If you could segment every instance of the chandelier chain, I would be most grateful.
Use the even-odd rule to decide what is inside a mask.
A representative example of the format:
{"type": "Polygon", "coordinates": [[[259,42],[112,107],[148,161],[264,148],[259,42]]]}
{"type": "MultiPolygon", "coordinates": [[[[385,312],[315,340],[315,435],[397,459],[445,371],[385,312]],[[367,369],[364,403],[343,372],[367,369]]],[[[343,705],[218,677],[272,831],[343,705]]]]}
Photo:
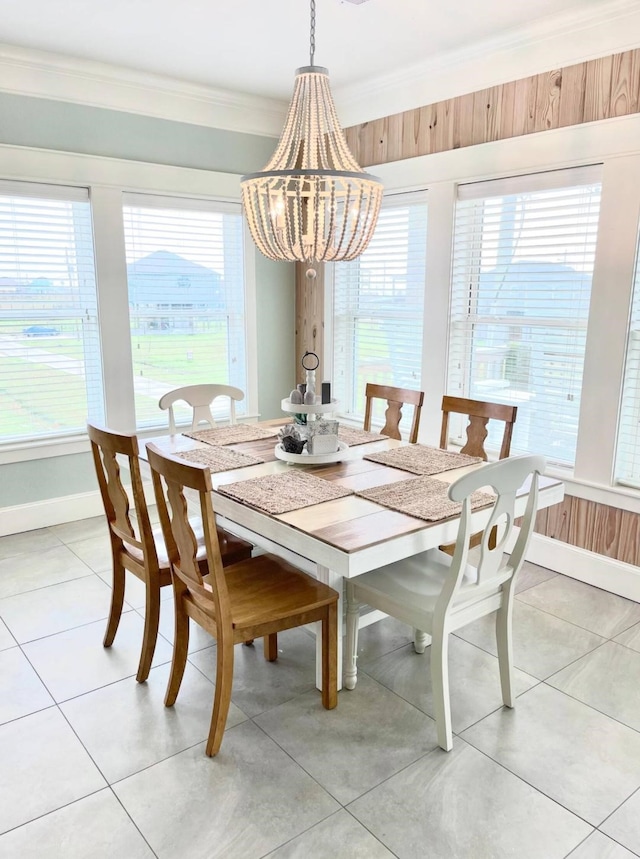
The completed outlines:
{"type": "Polygon", "coordinates": [[[315,44],[315,29],[316,15],[315,0],[310,0],[310,65],[314,66],[315,44]]]}

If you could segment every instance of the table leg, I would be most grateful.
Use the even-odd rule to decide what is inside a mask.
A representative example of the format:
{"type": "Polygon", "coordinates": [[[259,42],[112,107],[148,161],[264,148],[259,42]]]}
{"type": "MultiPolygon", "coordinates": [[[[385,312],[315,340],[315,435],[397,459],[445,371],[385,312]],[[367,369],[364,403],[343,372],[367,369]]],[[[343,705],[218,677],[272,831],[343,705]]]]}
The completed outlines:
{"type": "MultiPolygon", "coordinates": [[[[337,609],[338,623],[337,658],[337,685],[339,691],[342,687],[343,659],[343,604],[344,582],[343,577],[326,567],[318,564],[316,570],[317,579],[338,591],[339,597],[337,609]]],[[[316,687],[322,690],[322,650],[321,623],[317,622],[315,626],[316,644],[316,687]]]]}

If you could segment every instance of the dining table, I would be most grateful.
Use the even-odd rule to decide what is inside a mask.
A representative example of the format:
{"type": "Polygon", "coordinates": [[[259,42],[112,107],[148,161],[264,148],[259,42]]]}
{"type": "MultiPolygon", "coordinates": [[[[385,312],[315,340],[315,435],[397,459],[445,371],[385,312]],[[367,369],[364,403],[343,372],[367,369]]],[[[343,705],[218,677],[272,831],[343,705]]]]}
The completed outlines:
{"type": "MultiPolygon", "coordinates": [[[[339,591],[338,617],[343,617],[343,580],[456,540],[461,513],[448,511],[435,520],[387,506],[381,495],[384,487],[397,488],[416,496],[422,494],[423,481],[440,481],[443,495],[451,483],[468,471],[483,466],[481,461],[466,462],[467,456],[447,462],[448,468],[427,478],[377,459],[398,459],[417,450],[386,455],[407,447],[408,443],[360,430],[359,440],[340,454],[339,462],[304,464],[304,457],[294,464],[276,457],[277,429],[287,420],[238,425],[253,428],[261,437],[218,446],[215,430],[140,439],[140,458],[146,460],[146,443],[151,442],[162,452],[209,464],[211,452],[222,450],[226,455],[212,469],[213,507],[220,525],[264,550],[284,558],[339,591]],[[299,504],[298,483],[305,492],[306,482],[311,485],[310,497],[302,499],[303,506],[281,512],[264,500],[264,492],[253,493],[281,482],[284,495],[280,500],[280,508],[299,504]],[[238,462],[226,462],[237,455],[238,462]],[[318,487],[320,496],[313,495],[318,487]]],[[[538,510],[559,503],[564,497],[564,484],[557,478],[542,475],[539,482],[538,510]]],[[[472,512],[473,531],[482,531],[489,521],[491,508],[485,505],[472,512]]],[[[316,686],[321,689],[321,635],[316,630],[316,686]]],[[[516,514],[523,515],[529,490],[525,484],[517,495],[516,514]]],[[[338,634],[338,688],[342,688],[342,635],[338,634]]],[[[377,612],[362,614],[361,627],[384,616],[377,612]]],[[[426,447],[425,455],[439,449],[426,447]]]]}

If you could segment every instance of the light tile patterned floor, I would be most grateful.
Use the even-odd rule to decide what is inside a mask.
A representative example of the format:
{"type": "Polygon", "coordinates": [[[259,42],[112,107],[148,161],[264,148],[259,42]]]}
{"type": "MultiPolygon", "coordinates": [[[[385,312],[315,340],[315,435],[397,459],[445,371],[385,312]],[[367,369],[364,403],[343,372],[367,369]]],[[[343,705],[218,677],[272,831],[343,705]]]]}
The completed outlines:
{"type": "Polygon", "coordinates": [[[161,634],[148,683],[135,683],[145,597],[137,580],[129,587],[120,631],[110,651],[101,645],[109,602],[109,547],[102,518],[0,539],[0,858],[133,859],[147,857],[264,859],[503,859],[632,859],[640,853],[640,605],[528,564],[520,577],[514,620],[517,705],[513,711],[501,707],[494,633],[488,618],[471,625],[452,641],[450,664],[455,741],[452,753],[437,748],[428,669],[429,652],[414,654],[409,629],[390,618],[360,633],[359,683],[353,692],[341,692],[336,711],[324,711],[314,685],[314,645],[306,630],[280,635],[278,662],[267,664],[259,646],[237,649],[233,702],[222,750],[215,760],[203,755],[213,699],[216,645],[205,635],[194,635],[183,687],[173,710],[162,706],[171,653],[173,603],[167,590],[163,594],[161,634]]]}

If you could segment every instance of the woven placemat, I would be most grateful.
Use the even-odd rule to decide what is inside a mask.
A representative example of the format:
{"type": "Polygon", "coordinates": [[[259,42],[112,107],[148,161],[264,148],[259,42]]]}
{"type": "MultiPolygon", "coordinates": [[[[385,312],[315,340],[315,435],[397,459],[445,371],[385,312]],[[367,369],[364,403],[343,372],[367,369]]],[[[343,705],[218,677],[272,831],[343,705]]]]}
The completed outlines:
{"type": "Polygon", "coordinates": [[[260,477],[225,485],[218,488],[219,492],[260,510],[273,515],[281,514],[353,494],[352,490],[337,486],[330,482],[306,473],[297,471],[289,471],[284,473],[260,477]]]}
{"type": "Polygon", "coordinates": [[[222,446],[271,438],[276,435],[277,430],[270,431],[258,426],[240,424],[232,426],[184,432],[183,435],[198,441],[217,446],[222,446]]]}
{"type": "MultiPolygon", "coordinates": [[[[436,521],[455,515],[459,515],[463,504],[449,500],[447,493],[450,485],[434,478],[423,476],[365,490],[358,491],[354,494],[396,511],[429,521],[436,521]]],[[[488,493],[476,492],[471,497],[472,510],[494,503],[496,498],[488,493]]]]}
{"type": "Polygon", "coordinates": [[[175,455],[190,462],[208,466],[211,472],[220,472],[263,463],[265,460],[236,451],[212,445],[208,447],[187,451],[177,452],[175,455]]]}
{"type": "Polygon", "coordinates": [[[348,446],[355,446],[383,440],[389,437],[380,434],[346,426],[340,425],[338,432],[339,440],[343,442],[348,446]]]}
{"type": "Polygon", "coordinates": [[[418,444],[412,444],[407,446],[384,452],[365,455],[364,458],[384,465],[420,475],[431,475],[473,464],[482,462],[481,458],[434,448],[418,444]]]}

